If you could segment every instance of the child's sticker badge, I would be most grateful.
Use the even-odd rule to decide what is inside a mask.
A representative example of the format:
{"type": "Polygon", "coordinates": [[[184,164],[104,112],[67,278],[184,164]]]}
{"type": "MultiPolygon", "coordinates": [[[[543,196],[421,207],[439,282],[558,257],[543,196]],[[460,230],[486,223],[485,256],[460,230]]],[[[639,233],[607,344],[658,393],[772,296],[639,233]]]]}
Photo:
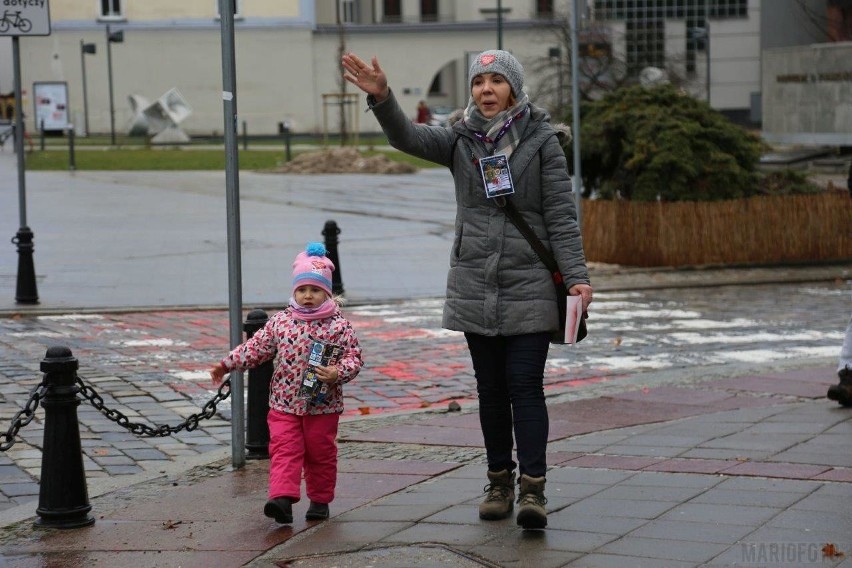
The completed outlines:
{"type": "Polygon", "coordinates": [[[491,198],[510,194],[514,193],[514,189],[507,156],[502,154],[478,159],[487,198],[491,198]]]}

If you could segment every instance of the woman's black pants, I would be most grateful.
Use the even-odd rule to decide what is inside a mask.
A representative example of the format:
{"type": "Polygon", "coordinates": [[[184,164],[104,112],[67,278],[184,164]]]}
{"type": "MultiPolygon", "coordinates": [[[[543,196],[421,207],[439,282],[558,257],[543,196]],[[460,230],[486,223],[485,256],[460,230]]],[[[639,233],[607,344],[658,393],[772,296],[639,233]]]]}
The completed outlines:
{"type": "Polygon", "coordinates": [[[511,336],[487,336],[465,333],[477,382],[480,421],[486,449],[489,471],[515,470],[516,465],[512,455],[514,433],[520,474],[536,477],[544,476],[546,471],[546,452],[549,424],[543,389],[543,375],[549,347],[550,333],[542,333],[511,336]]]}

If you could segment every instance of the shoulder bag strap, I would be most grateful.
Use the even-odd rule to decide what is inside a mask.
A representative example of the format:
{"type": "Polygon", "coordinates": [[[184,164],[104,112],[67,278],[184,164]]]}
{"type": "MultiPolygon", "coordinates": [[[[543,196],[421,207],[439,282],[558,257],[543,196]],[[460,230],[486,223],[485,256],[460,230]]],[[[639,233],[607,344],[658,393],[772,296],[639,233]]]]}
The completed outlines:
{"type": "Polygon", "coordinates": [[[537,237],[532,229],[509,199],[502,199],[503,205],[498,200],[498,204],[502,209],[510,220],[522,234],[551,273],[554,283],[558,285],[562,285],[564,281],[554,258],[537,237]]]}
{"type": "MultiPolygon", "coordinates": [[[[566,306],[564,299],[567,292],[562,275],[553,256],[547,251],[530,226],[526,222],[510,200],[503,197],[497,197],[497,203],[505,213],[510,220],[524,236],[550,272],[558,295],[557,304],[559,311],[560,322],[564,322],[566,306]]],[[[589,316],[584,309],[577,336],[578,343],[588,335],[585,319],[589,316]]],[[[564,343],[564,337],[561,336],[564,329],[560,332],[560,339],[553,342],[564,343]]]]}

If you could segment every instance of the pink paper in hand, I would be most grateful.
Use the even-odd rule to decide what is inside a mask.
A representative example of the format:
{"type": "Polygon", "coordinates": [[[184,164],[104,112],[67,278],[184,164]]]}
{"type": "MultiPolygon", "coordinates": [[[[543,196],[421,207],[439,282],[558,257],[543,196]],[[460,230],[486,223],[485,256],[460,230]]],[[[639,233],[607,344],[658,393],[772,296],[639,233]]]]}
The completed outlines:
{"type": "Polygon", "coordinates": [[[577,342],[577,336],[583,312],[582,297],[578,295],[568,295],[566,304],[565,341],[566,344],[573,344],[577,342]]]}

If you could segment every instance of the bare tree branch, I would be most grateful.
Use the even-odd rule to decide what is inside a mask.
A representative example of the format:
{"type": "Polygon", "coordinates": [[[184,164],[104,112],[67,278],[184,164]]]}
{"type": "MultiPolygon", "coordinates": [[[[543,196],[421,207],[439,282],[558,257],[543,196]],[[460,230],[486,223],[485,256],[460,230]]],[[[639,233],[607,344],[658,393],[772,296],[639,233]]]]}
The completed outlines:
{"type": "MultiPolygon", "coordinates": [[[[557,117],[566,118],[571,107],[571,66],[572,34],[571,17],[567,4],[554,11],[553,17],[541,25],[541,30],[553,39],[547,54],[533,60],[528,66],[531,75],[536,77],[535,100],[557,117]]],[[[621,54],[616,53],[613,46],[617,43],[614,30],[605,24],[593,22],[582,27],[578,41],[581,52],[578,63],[579,79],[578,89],[581,100],[595,100],[618,88],[638,82],[638,73],[631,73],[626,58],[621,54]]],[[[696,87],[696,79],[691,79],[685,75],[685,55],[674,55],[668,54],[664,69],[670,83],[683,88],[696,87]]],[[[545,39],[543,45],[548,45],[545,39]]]]}

